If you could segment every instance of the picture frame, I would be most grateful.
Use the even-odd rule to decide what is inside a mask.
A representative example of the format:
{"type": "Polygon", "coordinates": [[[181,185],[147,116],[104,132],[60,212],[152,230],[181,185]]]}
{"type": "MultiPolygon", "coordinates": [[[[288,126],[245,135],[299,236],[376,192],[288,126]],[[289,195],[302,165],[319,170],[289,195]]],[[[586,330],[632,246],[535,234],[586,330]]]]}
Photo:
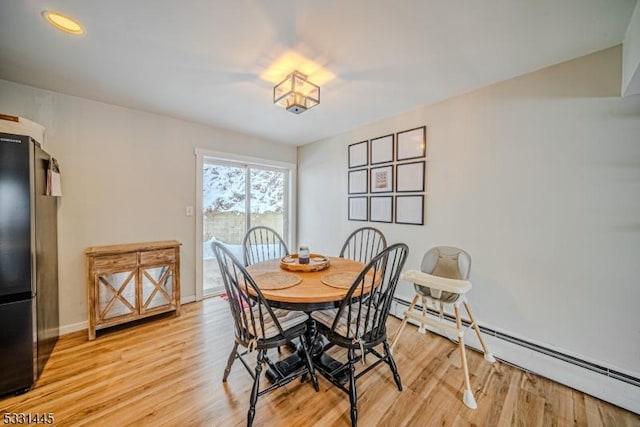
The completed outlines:
{"type": "Polygon", "coordinates": [[[351,168],[359,167],[368,165],[368,140],[348,145],[348,167],[351,168]]]}
{"type": "Polygon", "coordinates": [[[396,160],[400,161],[424,157],[426,156],[426,126],[415,128],[397,133],[396,142],[396,160]]]}
{"type": "Polygon", "coordinates": [[[393,164],[388,166],[378,167],[370,169],[371,173],[370,178],[370,193],[379,193],[392,192],[394,187],[393,186],[393,164]]]}
{"type": "Polygon", "coordinates": [[[370,140],[370,165],[392,162],[394,158],[394,134],[388,135],[376,138],[370,140]]]}
{"type": "Polygon", "coordinates": [[[424,225],[424,195],[399,195],[395,197],[395,224],[424,225]]]}
{"type": "Polygon", "coordinates": [[[368,197],[364,196],[358,196],[356,197],[348,197],[348,220],[353,221],[368,221],[368,197]]]}
{"type": "Polygon", "coordinates": [[[416,162],[402,163],[396,165],[396,171],[395,175],[396,181],[396,192],[421,192],[425,191],[425,161],[420,161],[416,162]]]}
{"type": "Polygon", "coordinates": [[[363,194],[368,192],[368,169],[361,169],[359,170],[353,170],[348,172],[348,194],[363,194]]]}
{"type": "Polygon", "coordinates": [[[369,220],[373,222],[392,223],[393,219],[393,196],[371,196],[369,203],[369,220]]]}

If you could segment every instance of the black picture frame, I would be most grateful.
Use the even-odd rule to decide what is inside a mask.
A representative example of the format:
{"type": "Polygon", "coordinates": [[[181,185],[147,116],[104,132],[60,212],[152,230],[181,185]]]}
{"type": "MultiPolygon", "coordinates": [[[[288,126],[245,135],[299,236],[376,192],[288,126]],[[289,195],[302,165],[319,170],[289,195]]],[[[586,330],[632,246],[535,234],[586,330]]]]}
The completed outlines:
{"type": "Polygon", "coordinates": [[[401,163],[396,164],[395,183],[396,192],[400,193],[409,192],[421,192],[425,191],[426,163],[425,161],[401,163]]]}
{"type": "Polygon", "coordinates": [[[385,193],[392,192],[394,188],[393,165],[388,165],[372,168],[370,170],[370,179],[369,181],[370,193],[385,193]]]}
{"type": "Polygon", "coordinates": [[[424,225],[424,195],[397,195],[395,198],[395,224],[424,225]]]}
{"type": "Polygon", "coordinates": [[[371,165],[388,163],[394,161],[394,145],[395,135],[391,134],[371,139],[369,151],[370,155],[370,163],[371,165]]]}
{"type": "Polygon", "coordinates": [[[396,161],[408,160],[425,157],[427,144],[426,135],[426,126],[419,127],[403,131],[397,133],[396,140],[396,161]]]}
{"type": "Polygon", "coordinates": [[[371,196],[369,202],[369,221],[374,222],[389,223],[393,223],[393,207],[394,205],[393,196],[371,196]]]}
{"type": "Polygon", "coordinates": [[[366,194],[368,191],[368,180],[369,174],[368,169],[359,169],[357,170],[350,170],[348,173],[348,194],[366,194]]]}
{"type": "Polygon", "coordinates": [[[356,197],[348,197],[348,220],[353,221],[368,221],[368,196],[358,196],[356,197]]]}
{"type": "Polygon", "coordinates": [[[368,139],[360,142],[355,143],[348,146],[348,165],[349,169],[368,165],[369,152],[368,147],[368,139]]]}

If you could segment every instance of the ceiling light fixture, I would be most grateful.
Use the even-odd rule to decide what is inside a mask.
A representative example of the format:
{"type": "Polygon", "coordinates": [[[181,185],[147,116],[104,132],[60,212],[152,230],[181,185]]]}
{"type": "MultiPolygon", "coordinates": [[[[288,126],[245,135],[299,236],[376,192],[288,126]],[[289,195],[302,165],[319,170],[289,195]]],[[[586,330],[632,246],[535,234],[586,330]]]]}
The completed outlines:
{"type": "Polygon", "coordinates": [[[43,18],[52,25],[57,28],[67,33],[74,35],[80,35],[84,34],[84,29],[77,21],[73,19],[55,12],[45,10],[42,13],[43,18]]]}
{"type": "Polygon", "coordinates": [[[273,96],[273,102],[291,112],[297,114],[304,112],[320,103],[320,87],[308,81],[306,75],[296,70],[287,76],[284,80],[274,87],[273,96]]]}

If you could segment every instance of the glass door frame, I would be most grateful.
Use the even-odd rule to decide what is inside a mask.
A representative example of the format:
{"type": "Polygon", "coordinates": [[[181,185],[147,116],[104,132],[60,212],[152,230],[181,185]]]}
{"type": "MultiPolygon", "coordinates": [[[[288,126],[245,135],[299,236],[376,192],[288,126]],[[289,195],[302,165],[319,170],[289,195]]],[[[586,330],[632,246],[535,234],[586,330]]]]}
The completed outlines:
{"type": "Polygon", "coordinates": [[[288,196],[288,205],[285,209],[288,214],[284,219],[285,235],[285,241],[290,248],[294,247],[293,243],[297,242],[296,195],[297,167],[295,163],[290,163],[235,154],[195,148],[196,160],[196,195],[195,222],[196,246],[195,250],[196,278],[196,301],[201,301],[204,297],[203,262],[203,246],[204,242],[203,227],[203,168],[206,163],[218,163],[236,166],[246,166],[267,169],[276,169],[288,172],[287,182],[289,187],[285,189],[285,204],[288,196]]]}

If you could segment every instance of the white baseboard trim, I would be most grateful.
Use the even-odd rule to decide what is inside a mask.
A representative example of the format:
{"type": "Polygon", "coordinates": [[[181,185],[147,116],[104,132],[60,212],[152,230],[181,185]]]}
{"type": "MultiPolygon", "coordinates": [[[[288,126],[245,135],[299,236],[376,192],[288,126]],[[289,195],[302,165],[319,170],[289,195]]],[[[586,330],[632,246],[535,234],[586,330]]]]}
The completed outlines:
{"type": "Polygon", "coordinates": [[[61,326],[59,328],[59,335],[61,336],[75,332],[88,329],[88,321],[84,321],[82,322],[77,323],[61,326]]]}
{"type": "Polygon", "coordinates": [[[191,303],[196,301],[196,296],[194,295],[191,296],[181,297],[181,304],[186,304],[191,303]]]}
{"type": "MultiPolygon", "coordinates": [[[[552,380],[638,414],[640,414],[640,386],[611,377],[604,373],[595,371],[587,367],[579,366],[579,362],[571,363],[499,337],[486,334],[482,334],[491,353],[497,358],[522,369],[552,380]]],[[[481,346],[472,330],[465,333],[465,342],[467,346],[481,352],[481,346]]],[[[391,308],[391,314],[401,319],[408,306],[408,302],[400,303],[394,301],[391,308]]],[[[407,328],[403,333],[414,333],[420,336],[415,328],[407,328]]],[[[570,360],[576,357],[567,355],[570,360]]],[[[531,346],[538,346],[534,342],[531,346]]]]}

